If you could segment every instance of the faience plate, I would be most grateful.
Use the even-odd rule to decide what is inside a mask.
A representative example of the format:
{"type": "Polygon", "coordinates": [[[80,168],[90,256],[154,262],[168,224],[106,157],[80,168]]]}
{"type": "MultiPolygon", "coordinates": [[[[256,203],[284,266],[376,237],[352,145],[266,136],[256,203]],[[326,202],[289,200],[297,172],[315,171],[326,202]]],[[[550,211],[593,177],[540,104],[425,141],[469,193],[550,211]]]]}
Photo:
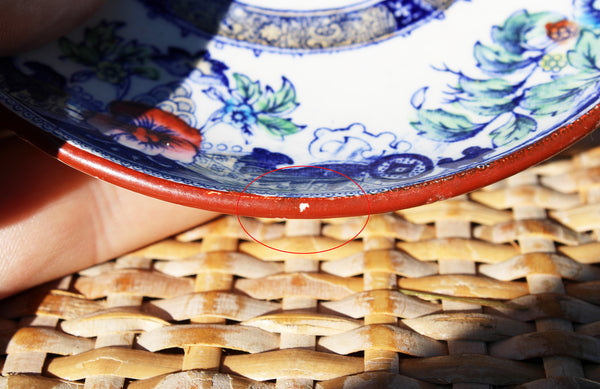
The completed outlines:
{"type": "Polygon", "coordinates": [[[102,11],[77,30],[40,49],[14,57],[0,59],[0,102],[45,133],[28,135],[48,146],[48,136],[59,142],[56,153],[61,160],[88,173],[143,193],[178,203],[223,212],[266,217],[333,217],[382,212],[421,204],[464,193],[511,175],[560,151],[594,129],[600,120],[600,8],[594,0],[523,1],[370,0],[293,1],[257,0],[132,0],[110,2],[102,11]]]}

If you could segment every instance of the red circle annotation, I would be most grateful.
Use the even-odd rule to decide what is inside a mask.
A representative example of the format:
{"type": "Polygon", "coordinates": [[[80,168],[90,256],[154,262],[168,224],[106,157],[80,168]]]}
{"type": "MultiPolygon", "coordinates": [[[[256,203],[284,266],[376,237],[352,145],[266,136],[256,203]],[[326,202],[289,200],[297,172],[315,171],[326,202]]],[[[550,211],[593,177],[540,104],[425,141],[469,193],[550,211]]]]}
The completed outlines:
{"type": "MultiPolygon", "coordinates": [[[[357,238],[363,231],[366,227],[370,219],[371,209],[368,196],[362,187],[353,179],[342,173],[332,169],[318,166],[298,165],[293,165],[272,170],[259,176],[250,182],[239,195],[236,204],[236,214],[239,224],[249,237],[258,243],[270,249],[281,252],[291,254],[314,254],[332,251],[345,245],[357,238]],[[271,246],[254,237],[244,226],[241,220],[239,211],[241,199],[243,195],[250,186],[257,181],[267,175],[275,172],[293,168],[315,168],[330,171],[338,174],[349,180],[359,188],[365,199],[368,211],[366,220],[361,229],[353,236],[348,240],[336,246],[322,250],[305,252],[285,250],[271,246]]],[[[302,198],[303,202],[299,204],[299,214],[307,208],[311,206],[309,202],[311,198],[302,198]]]]}

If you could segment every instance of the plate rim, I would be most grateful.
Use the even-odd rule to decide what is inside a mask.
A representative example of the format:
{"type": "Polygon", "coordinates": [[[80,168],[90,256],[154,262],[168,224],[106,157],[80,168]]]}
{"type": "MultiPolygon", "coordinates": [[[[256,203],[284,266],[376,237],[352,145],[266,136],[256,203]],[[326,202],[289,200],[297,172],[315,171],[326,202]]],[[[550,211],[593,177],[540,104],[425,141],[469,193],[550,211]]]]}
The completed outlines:
{"type": "MultiPolygon", "coordinates": [[[[552,125],[542,134],[516,144],[508,150],[494,156],[475,160],[471,163],[456,170],[450,169],[425,178],[394,187],[382,185],[375,191],[361,189],[362,193],[354,194],[304,193],[298,190],[288,196],[283,193],[249,193],[236,186],[229,187],[205,185],[201,182],[178,179],[169,175],[156,174],[143,168],[145,164],[111,157],[86,144],[85,140],[79,139],[77,133],[62,135],[61,125],[52,121],[48,124],[59,131],[47,130],[47,121],[43,114],[21,102],[15,101],[11,94],[0,92],[0,105],[4,104],[21,123],[14,126],[22,136],[68,165],[90,175],[139,193],[182,205],[225,213],[247,216],[294,218],[308,219],[314,218],[354,216],[392,211],[442,200],[469,192],[495,182],[522,171],[560,152],[595,130],[600,124],[600,101],[594,104],[589,101],[570,114],[566,122],[552,120],[552,125]],[[26,120],[30,126],[23,125],[26,120]]],[[[221,174],[215,177],[216,182],[220,181],[221,174]]],[[[423,153],[424,156],[434,158],[429,154],[423,153]]],[[[311,167],[320,167],[318,162],[311,167]]]]}
{"type": "Polygon", "coordinates": [[[84,150],[43,130],[0,103],[0,115],[5,118],[5,127],[72,168],[99,179],[138,193],[176,204],[222,213],[253,217],[297,219],[313,219],[358,216],[390,212],[443,200],[476,190],[525,170],[557,154],[593,132],[600,126],[600,103],[594,106],[569,124],[559,127],[544,137],[497,159],[441,178],[413,184],[399,188],[371,194],[347,197],[337,197],[295,198],[220,191],[188,185],[153,176],[125,167],[84,150]]]}

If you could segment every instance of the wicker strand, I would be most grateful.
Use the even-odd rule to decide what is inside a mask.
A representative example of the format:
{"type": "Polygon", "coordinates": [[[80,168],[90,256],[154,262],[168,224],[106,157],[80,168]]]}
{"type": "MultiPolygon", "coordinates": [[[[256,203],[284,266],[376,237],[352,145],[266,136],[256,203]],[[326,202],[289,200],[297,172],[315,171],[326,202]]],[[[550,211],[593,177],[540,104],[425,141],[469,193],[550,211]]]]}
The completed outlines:
{"type": "Polygon", "coordinates": [[[109,388],[150,389],[170,387],[263,389],[288,388],[346,389],[351,388],[485,388],[598,387],[600,383],[600,148],[567,159],[552,161],[465,196],[393,213],[364,217],[323,220],[277,220],[242,218],[243,229],[235,216],[223,216],[181,234],[49,284],[0,301],[0,388],[109,388]],[[333,250],[326,250],[352,238],[364,226],[359,238],[333,250]],[[274,250],[252,240],[245,231],[265,243],[284,251],[274,250]]]}

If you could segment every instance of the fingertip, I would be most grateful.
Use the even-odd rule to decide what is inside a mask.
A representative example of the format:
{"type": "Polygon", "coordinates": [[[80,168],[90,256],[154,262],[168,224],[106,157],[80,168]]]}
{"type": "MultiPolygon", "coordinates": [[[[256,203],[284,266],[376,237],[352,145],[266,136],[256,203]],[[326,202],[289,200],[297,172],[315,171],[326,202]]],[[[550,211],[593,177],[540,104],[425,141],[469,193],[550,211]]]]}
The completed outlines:
{"type": "Polygon", "coordinates": [[[97,250],[96,257],[96,262],[104,261],[137,249],[141,247],[189,229],[218,216],[218,213],[184,206],[163,201],[121,188],[111,184],[96,180],[91,183],[91,189],[94,194],[94,203],[97,208],[94,212],[97,250]]]}
{"type": "Polygon", "coordinates": [[[106,0],[79,0],[75,1],[63,0],[6,0],[0,2],[0,55],[9,55],[35,48],[55,39],[73,29],[90,17],[104,4],[106,0]]]}
{"type": "Polygon", "coordinates": [[[145,196],[96,179],[72,169],[17,138],[9,138],[0,143],[0,182],[6,185],[0,193],[0,243],[0,298],[13,294],[36,285],[73,273],[98,263],[121,255],[183,231],[215,217],[217,213],[177,205],[145,196]]]}

